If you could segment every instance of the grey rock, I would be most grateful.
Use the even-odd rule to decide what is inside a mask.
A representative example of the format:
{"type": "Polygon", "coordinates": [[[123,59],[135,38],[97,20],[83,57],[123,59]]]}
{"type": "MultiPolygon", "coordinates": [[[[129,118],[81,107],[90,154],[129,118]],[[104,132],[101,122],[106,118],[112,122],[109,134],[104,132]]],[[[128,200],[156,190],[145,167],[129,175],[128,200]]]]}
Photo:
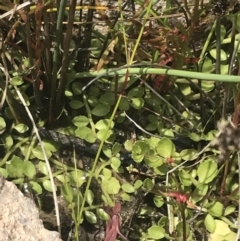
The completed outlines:
{"type": "Polygon", "coordinates": [[[42,222],[39,218],[39,214],[37,209],[34,203],[31,199],[25,197],[17,188],[13,183],[9,182],[0,176],[0,241],[61,241],[57,232],[45,230],[42,222]]]}

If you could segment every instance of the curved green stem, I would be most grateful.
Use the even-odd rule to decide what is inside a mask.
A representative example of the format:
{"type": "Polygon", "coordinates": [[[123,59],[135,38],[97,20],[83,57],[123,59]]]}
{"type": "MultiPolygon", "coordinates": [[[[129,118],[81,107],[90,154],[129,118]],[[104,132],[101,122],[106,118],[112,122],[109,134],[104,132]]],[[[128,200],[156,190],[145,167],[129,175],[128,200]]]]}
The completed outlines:
{"type": "Polygon", "coordinates": [[[59,55],[62,39],[62,35],[63,37],[62,31],[63,19],[65,11],[67,0],[61,0],[60,3],[58,11],[57,23],[56,34],[56,41],[54,49],[53,58],[53,67],[51,83],[51,96],[49,113],[50,123],[51,123],[54,117],[52,116],[53,114],[54,107],[56,95],[57,81],[57,74],[59,69],[60,63],[60,57],[59,59],[60,53],[59,55]]]}
{"type": "MultiPolygon", "coordinates": [[[[87,194],[88,190],[89,190],[92,179],[95,174],[95,172],[97,164],[98,161],[105,141],[107,137],[108,132],[106,132],[104,137],[100,144],[97,154],[94,161],[92,169],[90,173],[86,188],[83,199],[79,214],[80,219],[81,219],[84,208],[85,202],[86,202],[87,194]]],[[[109,130],[113,121],[114,117],[116,113],[122,97],[120,94],[114,109],[107,127],[107,130],[109,130]]],[[[110,201],[113,203],[111,199],[108,194],[104,194],[108,196],[105,197],[109,197],[110,201]]]]}
{"type": "Polygon", "coordinates": [[[0,162],[0,167],[5,164],[8,160],[8,159],[12,154],[13,153],[14,153],[16,149],[20,147],[20,146],[28,141],[29,141],[29,137],[28,137],[26,138],[25,138],[19,142],[10,150],[8,152],[0,162]]]}
{"type": "Polygon", "coordinates": [[[95,172],[95,178],[98,179],[100,172],[107,166],[111,164],[111,161],[106,161],[108,162],[104,162],[95,172]]]}
{"type": "Polygon", "coordinates": [[[96,134],[95,130],[95,126],[93,122],[92,117],[91,111],[88,104],[87,100],[87,96],[84,94],[83,93],[83,98],[84,104],[86,108],[87,113],[89,121],[89,122],[91,126],[93,133],[96,134]]]}
{"type": "Polygon", "coordinates": [[[196,72],[180,70],[171,69],[155,68],[150,67],[138,68],[129,68],[129,66],[123,66],[123,67],[115,69],[108,69],[110,70],[103,69],[99,71],[89,72],[84,72],[71,74],[67,75],[72,78],[90,78],[107,76],[108,77],[114,77],[115,75],[124,76],[126,76],[127,71],[130,76],[137,75],[144,75],[153,74],[162,75],[175,76],[188,78],[195,79],[200,79],[212,81],[223,82],[232,82],[239,83],[240,81],[239,76],[228,75],[214,74],[196,72]]]}

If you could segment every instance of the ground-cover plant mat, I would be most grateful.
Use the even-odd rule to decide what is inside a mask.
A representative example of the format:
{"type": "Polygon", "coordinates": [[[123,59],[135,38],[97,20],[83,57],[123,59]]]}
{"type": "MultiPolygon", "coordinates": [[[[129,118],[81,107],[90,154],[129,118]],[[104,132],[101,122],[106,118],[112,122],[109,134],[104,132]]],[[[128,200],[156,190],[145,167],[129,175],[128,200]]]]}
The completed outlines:
{"type": "Polygon", "coordinates": [[[103,240],[107,241],[122,240],[229,240],[237,240],[239,235],[239,143],[240,133],[239,128],[239,38],[240,34],[238,2],[214,0],[210,1],[119,1],[111,7],[100,1],[56,1],[16,4],[9,0],[4,0],[0,6],[1,64],[0,68],[1,110],[0,122],[1,144],[0,173],[14,183],[37,203],[46,228],[62,231],[62,240],[103,240]],[[55,211],[59,209],[59,214],[55,223],[55,211]],[[55,200],[55,208],[51,193],[56,193],[55,200]]]}

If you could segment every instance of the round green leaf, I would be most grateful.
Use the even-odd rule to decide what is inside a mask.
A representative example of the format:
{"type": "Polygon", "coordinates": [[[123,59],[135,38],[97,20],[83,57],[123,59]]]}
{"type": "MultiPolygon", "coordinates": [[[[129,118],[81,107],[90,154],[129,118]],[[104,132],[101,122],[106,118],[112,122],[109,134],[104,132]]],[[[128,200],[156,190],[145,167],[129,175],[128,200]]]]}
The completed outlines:
{"type": "Polygon", "coordinates": [[[118,180],[114,177],[111,177],[109,180],[108,186],[108,190],[107,188],[109,194],[118,194],[120,190],[120,184],[118,180]]]}
{"type": "MultiPolygon", "coordinates": [[[[42,150],[40,146],[36,146],[38,147],[33,148],[32,152],[35,157],[41,160],[45,160],[45,158],[42,150]]],[[[45,148],[45,152],[48,159],[49,158],[52,156],[52,152],[46,149],[45,148]]]]}
{"type": "Polygon", "coordinates": [[[65,182],[69,182],[69,177],[68,176],[64,174],[59,174],[61,175],[57,175],[56,177],[60,182],[64,183],[65,182]]]}
{"type": "Polygon", "coordinates": [[[99,104],[99,99],[94,96],[89,96],[87,100],[89,104],[89,105],[94,107],[99,104]]]}
{"type": "Polygon", "coordinates": [[[186,171],[184,171],[183,169],[179,171],[179,175],[178,173],[181,183],[185,186],[191,186],[192,184],[191,175],[186,171]]]}
{"type": "Polygon", "coordinates": [[[95,135],[94,135],[92,131],[88,133],[87,134],[85,138],[86,141],[90,143],[95,143],[96,139],[97,139],[95,135]]]}
{"type": "Polygon", "coordinates": [[[105,221],[109,220],[109,215],[103,210],[105,209],[99,208],[97,210],[97,215],[100,219],[105,221]]]}
{"type": "Polygon", "coordinates": [[[12,177],[17,177],[15,178],[23,177],[23,172],[24,168],[23,161],[18,157],[14,155],[9,163],[9,164],[6,165],[6,169],[8,173],[9,176],[12,177]]]}
{"type": "Polygon", "coordinates": [[[83,102],[82,102],[78,100],[72,100],[72,102],[71,100],[69,104],[72,109],[79,109],[83,107],[84,106],[83,102]]]}
{"type": "Polygon", "coordinates": [[[199,165],[198,170],[197,168],[198,179],[200,183],[208,183],[212,181],[217,175],[217,163],[211,160],[207,160],[205,161],[199,165]]]}
{"type": "Polygon", "coordinates": [[[75,126],[80,127],[84,127],[88,125],[89,124],[89,120],[88,117],[84,116],[78,116],[74,117],[73,121],[72,121],[75,126]]]}
{"type": "Polygon", "coordinates": [[[121,196],[121,197],[124,201],[131,202],[132,200],[130,195],[126,193],[122,193],[121,196]]]}
{"type": "Polygon", "coordinates": [[[34,164],[29,161],[24,161],[23,166],[24,169],[23,170],[24,173],[27,177],[32,178],[36,175],[36,170],[34,164]]]}
{"type": "Polygon", "coordinates": [[[95,128],[99,130],[107,129],[111,121],[111,124],[109,128],[112,129],[114,126],[114,122],[109,119],[104,119],[99,121],[95,124],[95,128]]]}
{"type": "Polygon", "coordinates": [[[137,87],[132,89],[128,92],[127,98],[128,97],[130,99],[137,97],[142,97],[144,95],[145,91],[146,90],[142,87],[137,87]]]}
{"type": "Polygon", "coordinates": [[[150,137],[152,138],[148,139],[148,143],[152,149],[156,149],[160,140],[158,139],[160,138],[154,137],[150,137]]]}
{"type": "Polygon", "coordinates": [[[197,158],[193,158],[198,152],[194,149],[186,149],[182,150],[180,154],[181,158],[185,161],[188,160],[188,161],[196,159],[197,158]]]}
{"type": "Polygon", "coordinates": [[[224,216],[226,216],[235,212],[236,210],[236,206],[232,205],[230,205],[227,207],[226,208],[224,211],[224,216]]]}
{"type": "Polygon", "coordinates": [[[156,168],[154,167],[159,167],[163,164],[163,160],[164,161],[162,157],[157,156],[155,153],[151,154],[150,153],[145,155],[145,159],[144,159],[146,164],[150,167],[156,168]]]}
{"type": "Polygon", "coordinates": [[[142,189],[143,188],[146,192],[147,190],[147,192],[152,190],[154,186],[154,184],[152,180],[148,178],[146,178],[143,183],[142,189]]]}
{"type": "Polygon", "coordinates": [[[213,64],[211,59],[207,57],[204,59],[202,70],[203,73],[211,73],[213,69],[213,64]]]}
{"type": "Polygon", "coordinates": [[[137,180],[134,184],[134,188],[136,189],[140,188],[143,184],[144,183],[140,180],[137,180]]]}
{"type": "Polygon", "coordinates": [[[41,162],[41,160],[38,164],[38,167],[40,171],[41,172],[46,175],[48,175],[48,171],[47,166],[45,162],[41,162]]]}
{"type": "Polygon", "coordinates": [[[26,68],[30,68],[30,62],[29,58],[25,58],[23,62],[24,64],[25,69],[26,68]]]}
{"type": "Polygon", "coordinates": [[[22,76],[21,78],[18,74],[16,77],[15,75],[12,79],[11,77],[11,83],[10,81],[11,85],[18,86],[23,84],[23,81],[22,76]]]}
{"type": "Polygon", "coordinates": [[[104,145],[102,149],[103,153],[109,158],[113,157],[112,156],[112,151],[108,145],[104,145]]]}
{"type": "Polygon", "coordinates": [[[161,208],[159,207],[163,206],[164,202],[164,198],[163,200],[162,196],[155,196],[153,200],[155,205],[157,206],[155,207],[161,208]]]}
{"type": "Polygon", "coordinates": [[[15,126],[14,125],[14,129],[18,131],[20,133],[24,133],[28,131],[28,129],[29,129],[27,125],[23,124],[19,124],[15,126]]]}
{"type": "Polygon", "coordinates": [[[216,224],[214,218],[209,214],[208,213],[204,220],[204,224],[207,230],[211,233],[212,233],[214,232],[216,228],[216,224]]]}
{"type": "Polygon", "coordinates": [[[73,197],[73,188],[68,184],[70,183],[64,182],[63,183],[63,184],[61,188],[61,193],[65,199],[69,204],[72,203],[73,197]]]}
{"type": "Polygon", "coordinates": [[[102,129],[97,132],[97,137],[100,141],[104,141],[108,139],[110,136],[114,134],[115,133],[111,130],[106,129],[102,129]]]}
{"type": "Polygon", "coordinates": [[[42,141],[42,142],[45,149],[51,152],[57,152],[55,151],[59,150],[60,144],[53,141],[47,140],[46,140],[42,141]]]}
{"type": "Polygon", "coordinates": [[[191,172],[191,176],[192,178],[196,178],[197,174],[196,168],[195,170],[194,168],[191,172]]]}
{"type": "Polygon", "coordinates": [[[132,100],[131,98],[132,105],[135,109],[139,110],[140,109],[144,106],[144,99],[142,98],[133,98],[132,100]]]}
{"type": "Polygon", "coordinates": [[[119,110],[123,111],[127,111],[129,108],[129,102],[126,100],[128,99],[122,98],[118,107],[119,109],[119,110]]]}
{"type": "Polygon", "coordinates": [[[161,239],[165,237],[165,232],[164,228],[161,227],[156,225],[151,226],[148,230],[148,233],[149,237],[155,240],[161,239]]]}
{"type": "Polygon", "coordinates": [[[157,151],[157,153],[161,156],[167,158],[174,156],[175,150],[175,146],[172,141],[166,138],[163,139],[158,142],[157,151]]]}
{"type": "Polygon", "coordinates": [[[87,193],[86,198],[86,202],[91,206],[94,200],[94,193],[90,190],[88,190],[87,193]]]}
{"type": "Polygon", "coordinates": [[[212,131],[207,132],[209,133],[203,134],[202,135],[204,139],[204,140],[208,141],[212,141],[213,139],[214,138],[215,138],[218,132],[216,131],[218,130],[210,130],[212,131]]]}
{"type": "Polygon", "coordinates": [[[72,97],[73,95],[72,91],[68,90],[70,89],[65,89],[64,93],[66,97],[72,97]]]}
{"type": "Polygon", "coordinates": [[[132,185],[128,183],[124,183],[122,186],[122,188],[125,192],[130,193],[134,193],[135,191],[134,185],[133,187],[132,185]]]}
{"type": "Polygon", "coordinates": [[[89,142],[90,143],[94,143],[96,140],[96,138],[93,132],[90,128],[86,127],[79,127],[75,132],[76,136],[89,142]]]}
{"type": "Polygon", "coordinates": [[[206,184],[202,184],[198,185],[194,191],[192,193],[191,198],[193,203],[195,203],[203,199],[207,193],[208,189],[208,185],[206,184]]]}
{"type": "MultiPolygon", "coordinates": [[[[220,234],[218,235],[222,235],[224,236],[231,232],[230,228],[229,228],[228,224],[221,220],[215,220],[216,226],[215,233],[220,234]]],[[[234,240],[236,239],[232,239],[230,240],[234,240]]]]}
{"type": "Polygon", "coordinates": [[[164,128],[159,129],[159,125],[158,128],[158,130],[161,135],[162,136],[168,138],[174,138],[174,134],[172,130],[164,128]]]}
{"type": "Polygon", "coordinates": [[[128,140],[124,142],[124,148],[128,151],[132,151],[133,146],[133,142],[130,140],[128,140]]]}
{"type": "Polygon", "coordinates": [[[100,93],[100,89],[97,87],[93,85],[92,85],[89,90],[89,95],[93,96],[98,97],[100,93]]]}
{"type": "Polygon", "coordinates": [[[42,194],[42,189],[41,184],[40,186],[37,182],[31,181],[28,183],[30,184],[33,191],[38,195],[42,194]]]}
{"type": "Polygon", "coordinates": [[[5,147],[6,149],[10,149],[12,147],[13,143],[13,139],[10,135],[6,135],[2,137],[3,143],[4,141],[5,147]]]}
{"type": "Polygon", "coordinates": [[[227,223],[221,220],[215,220],[216,226],[215,232],[214,233],[210,233],[209,238],[210,240],[215,241],[233,241],[237,240],[237,234],[230,229],[227,223]]]}
{"type": "Polygon", "coordinates": [[[68,178],[69,176],[69,184],[70,184],[75,187],[81,187],[84,182],[86,182],[86,173],[80,170],[75,170],[71,172],[70,171],[68,178]]]}
{"type": "MultiPolygon", "coordinates": [[[[54,191],[53,190],[52,188],[51,181],[49,180],[44,180],[42,184],[43,184],[43,186],[45,189],[46,190],[50,192],[54,191]]],[[[56,190],[56,187],[55,188],[56,190]]]]}
{"type": "Polygon", "coordinates": [[[0,118],[0,134],[3,133],[6,127],[6,123],[4,119],[1,117],[0,118]]]}
{"type": "Polygon", "coordinates": [[[109,169],[105,168],[104,168],[102,172],[102,173],[106,179],[110,179],[112,177],[112,173],[109,169]]]}
{"type": "Polygon", "coordinates": [[[228,64],[224,65],[221,65],[221,74],[223,75],[227,75],[228,74],[228,70],[229,66],[228,64]]]}
{"type": "Polygon", "coordinates": [[[158,116],[156,116],[152,114],[151,114],[149,115],[148,116],[148,120],[153,124],[158,124],[158,120],[159,121],[157,117],[158,116]]]}
{"type": "Polygon", "coordinates": [[[199,142],[201,140],[201,136],[198,134],[191,132],[193,133],[191,133],[187,136],[190,138],[195,142],[199,142]]]}
{"type": "Polygon", "coordinates": [[[102,183],[102,188],[109,194],[118,194],[120,190],[120,186],[121,187],[119,182],[115,177],[111,177],[110,179],[103,178],[102,183]]]}
{"type": "Polygon", "coordinates": [[[178,86],[180,87],[179,88],[183,95],[186,96],[191,94],[191,88],[189,84],[182,84],[178,86]]]}
{"type": "Polygon", "coordinates": [[[108,92],[104,93],[100,98],[100,102],[103,104],[106,104],[112,106],[115,102],[115,97],[114,93],[110,92],[108,92]]]}
{"type": "Polygon", "coordinates": [[[119,158],[113,157],[109,160],[111,161],[111,166],[113,169],[113,170],[117,171],[118,169],[121,165],[121,160],[120,162],[119,158]]]}
{"type": "Polygon", "coordinates": [[[94,115],[99,117],[104,116],[108,113],[109,113],[110,109],[110,106],[107,104],[99,104],[93,108],[92,113],[94,115]]]}
{"type": "Polygon", "coordinates": [[[157,129],[157,125],[152,123],[150,123],[144,128],[148,131],[155,131],[157,129]]]}
{"type": "Polygon", "coordinates": [[[118,154],[121,150],[122,148],[121,144],[117,143],[114,143],[112,150],[112,154],[114,155],[118,154]]]}
{"type": "MultiPolygon", "coordinates": [[[[222,49],[220,51],[220,60],[222,61],[226,61],[227,60],[227,56],[226,52],[222,49]]],[[[217,50],[215,49],[211,49],[210,52],[209,52],[212,57],[216,60],[217,56],[217,50]]]]}
{"type": "MultiPolygon", "coordinates": [[[[215,87],[215,81],[203,80],[201,82],[201,87],[202,91],[207,92],[208,92],[212,91],[215,87]]],[[[222,71],[221,72],[222,74],[222,71]]]]}
{"type": "Polygon", "coordinates": [[[223,204],[217,201],[215,201],[213,202],[208,205],[208,209],[209,213],[216,217],[220,217],[222,216],[224,207],[223,204]]]}
{"type": "Polygon", "coordinates": [[[156,168],[154,168],[154,173],[159,174],[157,175],[163,176],[164,175],[165,176],[169,170],[169,165],[165,163],[162,164],[162,165],[156,168]]]}
{"type": "Polygon", "coordinates": [[[146,142],[142,141],[136,141],[133,146],[132,151],[132,156],[135,162],[139,163],[143,160],[145,155],[149,150],[149,146],[146,142]]]}
{"type": "Polygon", "coordinates": [[[74,82],[72,85],[72,89],[74,94],[77,95],[83,94],[82,93],[82,84],[78,82],[74,82]]]}
{"type": "Polygon", "coordinates": [[[161,217],[159,221],[157,223],[159,226],[166,227],[169,225],[169,221],[168,217],[164,216],[165,217],[161,217]]]}

